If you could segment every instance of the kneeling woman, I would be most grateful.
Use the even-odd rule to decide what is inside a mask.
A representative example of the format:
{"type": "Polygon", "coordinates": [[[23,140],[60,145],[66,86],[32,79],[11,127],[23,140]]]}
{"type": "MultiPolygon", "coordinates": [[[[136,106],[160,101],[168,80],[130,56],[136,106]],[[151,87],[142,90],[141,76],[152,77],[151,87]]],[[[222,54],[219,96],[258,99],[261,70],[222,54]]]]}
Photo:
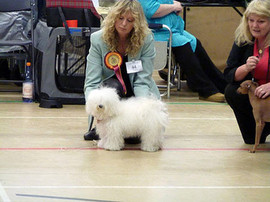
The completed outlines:
{"type": "MultiPolygon", "coordinates": [[[[227,67],[224,71],[224,75],[230,84],[225,88],[225,95],[227,102],[233,110],[237,120],[243,139],[246,144],[254,144],[255,140],[255,129],[256,127],[251,105],[249,101],[248,95],[239,95],[236,91],[240,84],[245,80],[250,80],[253,78],[261,85],[255,89],[255,95],[262,100],[270,95],[270,75],[269,71],[270,67],[270,55],[269,51],[270,41],[270,1],[258,0],[253,0],[248,6],[244,14],[241,22],[236,31],[236,38],[227,62],[227,67]]],[[[266,123],[261,138],[260,142],[264,143],[267,137],[270,133],[270,123],[266,123]]]]}
{"type": "MultiPolygon", "coordinates": [[[[91,90],[98,88],[101,85],[116,87],[121,97],[142,96],[153,96],[160,98],[159,91],[152,77],[153,69],[153,62],[155,55],[154,41],[140,4],[135,0],[120,0],[113,6],[101,25],[101,30],[96,32],[91,35],[91,45],[87,59],[86,77],[85,81],[84,90],[86,99],[91,90]]],[[[94,129],[90,130],[94,119],[89,116],[89,130],[84,136],[84,140],[93,140],[99,138],[94,129]]]]}

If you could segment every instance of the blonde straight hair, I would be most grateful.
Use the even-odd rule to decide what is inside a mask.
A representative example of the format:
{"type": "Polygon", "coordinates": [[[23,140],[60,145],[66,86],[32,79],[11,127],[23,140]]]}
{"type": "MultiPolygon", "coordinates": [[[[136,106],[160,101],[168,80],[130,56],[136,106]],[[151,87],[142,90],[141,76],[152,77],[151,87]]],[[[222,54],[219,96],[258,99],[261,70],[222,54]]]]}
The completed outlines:
{"type": "Polygon", "coordinates": [[[134,27],[130,33],[128,40],[129,40],[128,46],[125,53],[132,55],[130,56],[135,56],[143,45],[145,38],[152,31],[148,28],[148,24],[147,22],[142,8],[140,4],[137,0],[118,0],[115,4],[111,9],[108,14],[105,18],[101,25],[103,32],[103,39],[108,46],[111,51],[117,51],[118,44],[119,42],[119,38],[117,32],[115,28],[115,21],[122,15],[130,11],[135,20],[134,23],[134,27]]]}
{"type": "MultiPolygon", "coordinates": [[[[241,46],[247,44],[253,44],[254,42],[253,37],[250,32],[248,24],[248,19],[251,14],[255,14],[260,16],[262,17],[266,17],[270,22],[270,0],[254,0],[252,1],[251,1],[245,11],[241,20],[241,22],[235,32],[235,43],[239,46],[241,46]]],[[[265,48],[269,46],[270,46],[270,33],[268,33],[265,43],[265,48]]]]}

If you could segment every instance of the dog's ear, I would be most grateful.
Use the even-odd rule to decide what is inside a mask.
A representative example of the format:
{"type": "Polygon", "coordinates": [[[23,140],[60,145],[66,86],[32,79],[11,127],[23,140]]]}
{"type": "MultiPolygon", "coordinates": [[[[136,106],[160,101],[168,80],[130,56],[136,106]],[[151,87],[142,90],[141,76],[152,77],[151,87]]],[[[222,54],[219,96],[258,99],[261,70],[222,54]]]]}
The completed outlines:
{"type": "Polygon", "coordinates": [[[98,94],[98,89],[95,89],[93,90],[89,93],[87,99],[86,97],[85,109],[87,114],[90,115],[92,114],[92,109],[93,111],[92,106],[93,106],[95,101],[94,102],[97,92],[98,94]]]}
{"type": "Polygon", "coordinates": [[[85,110],[88,115],[91,115],[92,111],[91,110],[91,106],[89,100],[88,102],[88,98],[85,104],[85,110]]]}

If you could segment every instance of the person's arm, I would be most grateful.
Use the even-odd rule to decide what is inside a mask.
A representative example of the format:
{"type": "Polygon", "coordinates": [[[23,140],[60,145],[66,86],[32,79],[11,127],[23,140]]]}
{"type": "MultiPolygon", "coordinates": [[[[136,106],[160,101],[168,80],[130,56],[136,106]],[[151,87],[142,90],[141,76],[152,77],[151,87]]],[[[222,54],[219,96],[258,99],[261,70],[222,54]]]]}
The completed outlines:
{"type": "Polygon", "coordinates": [[[227,61],[227,66],[224,71],[224,75],[226,79],[229,83],[240,82],[246,78],[251,78],[251,74],[253,66],[250,64],[247,65],[247,57],[248,59],[251,54],[252,56],[252,51],[248,45],[239,47],[234,43],[230,52],[230,54],[227,61]]]}
{"type": "Polygon", "coordinates": [[[248,74],[248,73],[253,71],[256,67],[257,63],[259,62],[259,58],[258,58],[255,56],[251,56],[247,59],[246,63],[238,67],[236,70],[234,79],[236,80],[234,81],[240,81],[244,79],[248,74]]]}
{"type": "Polygon", "coordinates": [[[176,1],[175,0],[173,4],[164,4],[160,3],[156,0],[139,0],[144,11],[145,15],[147,19],[155,18],[159,18],[167,15],[173,12],[179,13],[178,12],[182,11],[182,7],[180,2],[176,1]]]}
{"type": "Polygon", "coordinates": [[[88,56],[87,57],[87,63],[85,79],[84,88],[85,99],[87,99],[88,96],[91,90],[98,88],[102,80],[102,54],[99,46],[100,40],[101,40],[99,35],[96,35],[100,32],[96,32],[91,35],[91,45],[88,56]]]}
{"type": "Polygon", "coordinates": [[[182,11],[183,8],[182,7],[181,3],[177,1],[173,1],[175,2],[172,4],[160,4],[160,6],[157,11],[156,11],[152,17],[153,18],[159,18],[167,15],[173,12],[174,12],[178,13],[182,11]]]}

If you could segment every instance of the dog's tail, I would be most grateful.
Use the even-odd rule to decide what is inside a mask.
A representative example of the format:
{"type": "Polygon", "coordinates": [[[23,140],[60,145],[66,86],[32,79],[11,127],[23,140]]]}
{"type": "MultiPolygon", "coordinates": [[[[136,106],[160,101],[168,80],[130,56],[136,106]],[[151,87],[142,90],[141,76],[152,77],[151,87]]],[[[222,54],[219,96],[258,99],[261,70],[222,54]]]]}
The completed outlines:
{"type": "Polygon", "coordinates": [[[168,123],[168,115],[169,117],[168,113],[167,104],[163,102],[160,101],[160,109],[161,119],[161,123],[162,123],[164,127],[166,127],[168,123]]]}
{"type": "Polygon", "coordinates": [[[153,124],[162,126],[162,129],[163,127],[165,131],[165,129],[168,124],[168,111],[166,103],[165,103],[160,100],[153,100],[152,104],[150,105],[152,106],[151,109],[153,109],[153,113],[156,118],[157,119],[151,121],[155,121],[158,123],[153,123],[153,124]]]}

